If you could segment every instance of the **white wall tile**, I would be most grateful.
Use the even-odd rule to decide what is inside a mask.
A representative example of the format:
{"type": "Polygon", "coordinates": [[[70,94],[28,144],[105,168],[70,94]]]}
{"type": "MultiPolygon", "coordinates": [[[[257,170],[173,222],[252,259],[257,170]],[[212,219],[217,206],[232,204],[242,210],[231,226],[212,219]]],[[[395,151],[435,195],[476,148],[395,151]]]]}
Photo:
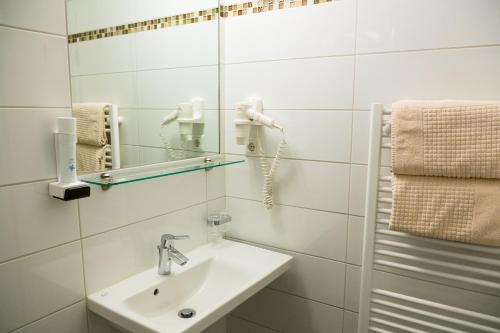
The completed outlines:
{"type": "Polygon", "coordinates": [[[125,168],[137,166],[145,164],[142,162],[141,153],[141,147],[136,146],[132,145],[120,145],[120,156],[121,168],[125,168]]]}
{"type": "Polygon", "coordinates": [[[80,216],[82,235],[86,236],[101,232],[166,213],[175,210],[206,201],[206,190],[205,171],[200,171],[133,183],[122,186],[116,186],[104,192],[99,186],[92,186],[91,190],[92,194],[89,198],[79,200],[80,208],[80,216]]]}
{"type": "Polygon", "coordinates": [[[117,104],[119,108],[132,108],[137,106],[137,81],[135,72],[128,72],[124,73],[92,75],[72,77],[72,99],[74,103],[79,102],[104,102],[117,104]]]}
{"type": "Polygon", "coordinates": [[[367,166],[361,165],[351,165],[350,185],[349,198],[349,213],[355,215],[364,216],[365,212],[365,204],[367,173],[367,166]]]}
{"type": "Polygon", "coordinates": [[[371,112],[353,112],[352,141],[351,163],[362,164],[368,164],[368,150],[369,140],[370,122],[370,118],[371,112]]]}
{"type": "Polygon", "coordinates": [[[120,331],[114,327],[111,326],[109,321],[106,319],[90,311],[88,313],[88,319],[89,333],[122,333],[124,332],[120,331]]]}
{"type": "Polygon", "coordinates": [[[210,170],[206,173],[207,177],[207,200],[216,199],[225,196],[225,167],[213,168],[215,169],[210,170]]]}
{"type": "Polygon", "coordinates": [[[347,249],[347,254],[346,261],[352,264],[361,265],[362,261],[363,236],[364,226],[364,218],[355,216],[349,216],[348,232],[347,249]]]}
{"type": "Polygon", "coordinates": [[[256,324],[243,319],[238,318],[233,316],[227,316],[227,333],[276,333],[279,332],[256,324]]]}
{"type": "Polygon", "coordinates": [[[91,237],[83,240],[86,286],[88,295],[98,291],[130,276],[150,268],[158,263],[158,253],[157,246],[163,233],[175,234],[190,234],[190,239],[177,242],[176,246],[181,252],[186,252],[195,247],[206,243],[207,239],[206,216],[206,204],[202,204],[191,207],[115,230],[91,237]]]}
{"type": "Polygon", "coordinates": [[[161,29],[133,34],[135,37],[135,49],[137,53],[137,70],[162,69],[169,68],[195,66],[210,65],[218,65],[218,23],[215,19],[214,21],[200,22],[196,24],[183,25],[170,29],[161,29]]]}
{"type": "Polygon", "coordinates": [[[2,74],[0,78],[0,106],[70,107],[70,96],[69,73],[67,54],[67,42],[65,38],[7,28],[0,26],[0,43],[2,47],[0,51],[0,70],[2,74]]]}
{"type": "Polygon", "coordinates": [[[202,333],[227,333],[226,323],[226,319],[227,318],[223,317],[203,331],[202,333]]]}
{"type": "Polygon", "coordinates": [[[71,34],[81,32],[128,23],[134,22],[136,15],[135,10],[136,0],[109,0],[105,1],[99,0],[68,0],[67,6],[68,33],[71,34]]]}
{"type": "MultiPolygon", "coordinates": [[[[292,266],[289,270],[272,282],[269,286],[270,288],[293,294],[302,297],[339,307],[343,307],[345,278],[345,264],[335,261],[294,252],[279,250],[277,252],[282,252],[293,256],[292,266]]],[[[277,250],[273,247],[272,250],[277,250]]]]}
{"type": "Polygon", "coordinates": [[[65,309],[48,316],[13,332],[14,333],[88,333],[87,320],[87,310],[85,301],[81,301],[65,309]]]}
{"type": "Polygon", "coordinates": [[[188,102],[193,98],[203,98],[205,108],[218,108],[218,66],[202,66],[204,67],[182,68],[162,70],[142,71],[137,73],[138,85],[139,106],[146,108],[176,108],[179,103],[184,102],[188,102]]]}
{"type": "Polygon", "coordinates": [[[74,240],[79,238],[78,208],[76,202],[65,202],[49,197],[48,190],[48,181],[38,183],[30,183],[21,185],[1,187],[0,192],[0,233],[0,262],[16,257],[74,240]]]}
{"type": "Polygon", "coordinates": [[[500,35],[496,32],[500,30],[500,3],[495,0],[481,0],[472,2],[467,0],[443,0],[438,2],[430,0],[417,1],[409,0],[386,0],[380,1],[358,0],[357,53],[399,50],[423,49],[496,44],[500,43],[500,35]]]}
{"type": "Polygon", "coordinates": [[[134,109],[118,109],[118,113],[121,120],[121,123],[119,129],[119,134],[120,144],[139,145],[139,115],[138,110],[134,109]]]}
{"type": "Polygon", "coordinates": [[[355,1],[348,0],[319,5],[295,8],[281,11],[275,11],[254,15],[249,15],[224,19],[222,23],[224,24],[225,62],[228,63],[304,57],[325,56],[354,53],[355,1]]]}
{"type": "Polygon", "coordinates": [[[357,326],[358,320],[358,314],[354,312],[344,310],[343,325],[343,333],[357,333],[358,331],[358,324],[357,326]]]}
{"type": "Polygon", "coordinates": [[[223,197],[216,199],[207,201],[207,215],[215,211],[225,211],[226,209],[226,198],[224,197],[223,197]]]}
{"type": "Polygon", "coordinates": [[[251,97],[263,98],[264,108],[275,109],[350,109],[352,105],[352,93],[354,58],[350,56],[306,59],[240,64],[225,65],[226,105],[227,109],[234,109],[237,103],[251,97]]]}
{"type": "Polygon", "coordinates": [[[500,99],[500,92],[497,88],[500,84],[500,47],[481,47],[477,48],[397,53],[358,56],[356,63],[355,97],[354,109],[369,109],[371,103],[379,102],[389,106],[394,102],[401,99],[478,99],[491,100],[500,99]]]}
{"type": "Polygon", "coordinates": [[[0,265],[0,304],[4,305],[0,311],[0,332],[5,333],[51,313],[84,298],[82,260],[80,242],[74,242],[69,244],[58,247],[12,261],[0,265]]]}
{"type": "Polygon", "coordinates": [[[341,261],[345,260],[347,225],[347,217],[344,215],[313,210],[277,205],[270,211],[266,210],[260,202],[233,198],[227,198],[226,209],[234,217],[227,236],[284,249],[341,261]]]}
{"type": "MultiPolygon", "coordinates": [[[[297,110],[290,111],[284,110],[264,110],[265,115],[273,118],[279,125],[284,127],[287,144],[287,148],[282,156],[292,158],[341,162],[349,162],[350,158],[351,124],[352,111],[331,111],[297,110]]],[[[236,144],[234,121],[236,110],[226,110],[226,153],[246,154],[246,146],[236,144]]],[[[280,131],[270,129],[263,127],[261,131],[263,145],[267,156],[274,156],[278,145],[283,137],[280,131]]]]}
{"type": "Polygon", "coordinates": [[[236,316],[255,322],[261,323],[265,326],[280,331],[291,333],[338,333],[342,332],[342,310],[338,308],[269,289],[264,289],[237,308],[234,312],[236,316]]]}
{"type": "Polygon", "coordinates": [[[81,75],[97,74],[118,72],[133,71],[136,69],[134,34],[127,34],[129,35],[115,36],[111,38],[106,38],[74,43],[68,45],[69,49],[70,69],[72,76],[81,75]]]}
{"type": "Polygon", "coordinates": [[[360,291],[361,271],[361,267],[352,265],[347,265],[346,276],[345,303],[344,307],[348,310],[355,311],[353,312],[358,312],[360,291]]]}
{"type": "Polygon", "coordinates": [[[343,307],[344,297],[345,273],[345,264],[341,262],[304,254],[246,241],[240,241],[250,245],[259,247],[293,256],[292,267],[268,285],[270,288],[335,306],[339,307],[343,307]]]}
{"type": "Polygon", "coordinates": [[[70,109],[42,109],[0,108],[0,159],[0,185],[54,178],[56,177],[56,168],[54,138],[54,132],[56,129],[56,117],[71,116],[70,109]]]}
{"type": "Polygon", "coordinates": [[[136,20],[142,20],[175,15],[210,8],[218,7],[218,0],[212,0],[203,1],[195,0],[172,0],[168,1],[158,0],[148,0],[147,2],[143,1],[136,1],[136,20]]]}
{"type": "Polygon", "coordinates": [[[66,34],[66,27],[65,6],[64,1],[58,0],[2,0],[0,3],[0,25],[4,25],[63,35],[66,34]]]}
{"type": "MultiPolygon", "coordinates": [[[[280,165],[274,180],[274,199],[275,203],[330,211],[347,213],[349,178],[349,165],[332,163],[294,160],[281,160],[280,165]]],[[[226,195],[257,200],[262,200],[262,187],[263,179],[259,158],[248,157],[245,163],[232,166],[226,169],[226,195]]]]}

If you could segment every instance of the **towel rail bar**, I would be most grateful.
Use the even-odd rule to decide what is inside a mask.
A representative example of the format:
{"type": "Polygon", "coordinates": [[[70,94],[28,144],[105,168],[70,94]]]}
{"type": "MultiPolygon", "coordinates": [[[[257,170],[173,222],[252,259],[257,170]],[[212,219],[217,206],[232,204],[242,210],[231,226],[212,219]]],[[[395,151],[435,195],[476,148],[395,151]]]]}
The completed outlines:
{"type": "Polygon", "coordinates": [[[358,328],[359,333],[373,332],[382,333],[406,332],[415,333],[432,330],[438,330],[442,332],[500,332],[500,311],[492,310],[492,305],[500,304],[500,248],[421,237],[389,229],[392,206],[392,175],[386,175],[382,166],[382,154],[387,154],[387,149],[391,149],[391,118],[392,110],[384,108],[383,104],[373,104],[371,110],[371,125],[369,137],[369,153],[367,179],[367,197],[365,205],[365,218],[362,271],[358,328]],[[466,305],[456,297],[446,297],[443,289],[462,294],[466,297],[470,296],[479,301],[466,305]],[[410,284],[408,288],[402,288],[398,283],[410,284]],[[425,286],[428,290],[416,290],[417,286],[425,286]],[[405,308],[401,308],[398,302],[402,302],[405,308]],[[381,292],[381,288],[390,290],[381,292]],[[386,293],[380,297],[377,293],[386,293]]]}
{"type": "Polygon", "coordinates": [[[475,274],[480,274],[491,277],[496,278],[500,278],[500,272],[468,266],[460,264],[452,263],[440,260],[425,258],[414,255],[410,255],[388,250],[381,250],[379,249],[374,252],[379,255],[393,257],[410,261],[439,266],[463,271],[468,272],[475,274]]]}

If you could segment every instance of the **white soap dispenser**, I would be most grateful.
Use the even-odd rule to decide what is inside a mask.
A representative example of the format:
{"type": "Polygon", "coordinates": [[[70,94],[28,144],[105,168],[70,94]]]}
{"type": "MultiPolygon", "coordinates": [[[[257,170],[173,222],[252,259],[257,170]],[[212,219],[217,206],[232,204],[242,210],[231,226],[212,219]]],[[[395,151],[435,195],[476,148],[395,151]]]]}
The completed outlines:
{"type": "Polygon", "coordinates": [[[223,240],[226,232],[228,231],[228,223],[231,222],[232,218],[228,213],[221,211],[209,214],[207,219],[208,229],[209,227],[208,234],[208,240],[211,242],[219,242],[223,240]]]}
{"type": "Polygon", "coordinates": [[[49,196],[66,201],[88,197],[90,196],[90,186],[78,180],[76,172],[76,145],[77,141],[76,128],[76,119],[71,117],[57,117],[57,130],[55,135],[56,160],[58,181],[49,184],[49,196]]]}

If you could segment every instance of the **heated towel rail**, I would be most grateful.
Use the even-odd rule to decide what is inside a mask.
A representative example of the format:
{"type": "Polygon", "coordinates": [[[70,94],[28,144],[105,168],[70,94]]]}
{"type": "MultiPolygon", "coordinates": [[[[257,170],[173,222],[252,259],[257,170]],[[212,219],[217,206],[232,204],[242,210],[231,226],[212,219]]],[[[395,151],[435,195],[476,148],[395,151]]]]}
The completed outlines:
{"type": "Polygon", "coordinates": [[[120,119],[118,113],[118,106],[115,104],[111,104],[105,108],[105,128],[108,140],[111,144],[111,150],[110,154],[106,154],[106,168],[113,169],[120,169],[120,148],[119,131],[120,119]]]}
{"type": "Polygon", "coordinates": [[[389,158],[390,154],[390,126],[391,110],[385,109],[382,104],[373,104],[371,108],[371,121],[368,174],[365,214],[364,242],[358,327],[358,333],[375,332],[382,333],[401,332],[405,333],[436,332],[456,333],[471,332],[475,333],[500,332],[500,249],[490,247],[417,237],[388,229],[392,203],[391,175],[389,158]]]}

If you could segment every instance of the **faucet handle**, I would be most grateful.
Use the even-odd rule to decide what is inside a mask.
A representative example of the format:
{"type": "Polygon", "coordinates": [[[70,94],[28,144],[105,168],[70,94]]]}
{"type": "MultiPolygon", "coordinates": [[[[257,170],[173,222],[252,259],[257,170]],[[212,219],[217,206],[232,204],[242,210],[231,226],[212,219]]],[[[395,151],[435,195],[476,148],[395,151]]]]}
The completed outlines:
{"type": "Polygon", "coordinates": [[[164,248],[173,246],[174,239],[175,240],[179,240],[188,239],[191,237],[188,235],[180,235],[164,234],[161,238],[161,246],[164,248]]]}

